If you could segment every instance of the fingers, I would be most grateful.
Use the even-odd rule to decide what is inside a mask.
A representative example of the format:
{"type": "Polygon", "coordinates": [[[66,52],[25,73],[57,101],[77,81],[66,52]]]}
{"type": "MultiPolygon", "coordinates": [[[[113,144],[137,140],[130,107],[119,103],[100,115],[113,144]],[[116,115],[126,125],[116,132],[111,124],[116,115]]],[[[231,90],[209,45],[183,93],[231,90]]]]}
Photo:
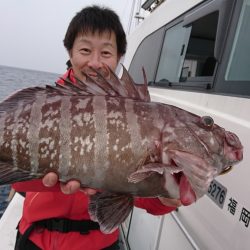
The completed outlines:
{"type": "MultiPolygon", "coordinates": [[[[81,191],[85,193],[87,195],[93,195],[97,192],[95,189],[87,188],[80,189],[80,182],[75,180],[71,180],[66,183],[60,182],[60,186],[61,190],[64,194],[73,194],[77,192],[77,191],[81,191]]],[[[58,177],[56,173],[52,172],[50,172],[43,177],[42,182],[44,186],[48,187],[52,187],[56,185],[58,181],[58,177]]]]}
{"type": "Polygon", "coordinates": [[[79,191],[80,191],[86,194],[87,195],[92,195],[96,194],[97,190],[89,188],[80,188],[80,182],[75,180],[72,180],[66,183],[60,183],[61,189],[61,191],[65,194],[73,194],[79,191]]]}
{"type": "Polygon", "coordinates": [[[89,188],[84,188],[79,190],[85,193],[85,194],[90,196],[96,194],[97,192],[97,190],[89,188]]]}
{"type": "Polygon", "coordinates": [[[180,200],[178,199],[173,199],[161,197],[158,197],[158,198],[161,202],[163,205],[173,207],[180,207],[182,205],[180,200]]]}
{"type": "Polygon", "coordinates": [[[56,173],[52,172],[51,172],[47,174],[43,177],[42,182],[44,186],[49,187],[53,187],[58,181],[58,177],[56,173]]]}
{"type": "Polygon", "coordinates": [[[61,191],[65,194],[73,194],[78,191],[80,190],[80,184],[79,182],[75,180],[71,180],[71,181],[66,182],[68,183],[62,183],[62,182],[60,183],[61,191]]]}

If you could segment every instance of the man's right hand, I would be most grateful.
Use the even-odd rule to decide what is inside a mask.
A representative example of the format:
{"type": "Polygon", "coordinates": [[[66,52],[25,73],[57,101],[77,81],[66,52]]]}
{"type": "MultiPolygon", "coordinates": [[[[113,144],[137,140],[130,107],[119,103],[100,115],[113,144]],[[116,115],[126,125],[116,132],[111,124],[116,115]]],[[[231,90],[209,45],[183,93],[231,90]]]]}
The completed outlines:
{"type": "MultiPolygon", "coordinates": [[[[87,188],[80,188],[80,182],[75,180],[71,180],[66,183],[60,183],[61,191],[65,194],[72,194],[78,191],[82,191],[83,192],[87,195],[93,195],[97,192],[95,189],[87,188]]],[[[52,172],[50,172],[43,177],[42,181],[44,186],[48,187],[52,187],[56,185],[58,181],[58,177],[56,173],[52,172]]]]}

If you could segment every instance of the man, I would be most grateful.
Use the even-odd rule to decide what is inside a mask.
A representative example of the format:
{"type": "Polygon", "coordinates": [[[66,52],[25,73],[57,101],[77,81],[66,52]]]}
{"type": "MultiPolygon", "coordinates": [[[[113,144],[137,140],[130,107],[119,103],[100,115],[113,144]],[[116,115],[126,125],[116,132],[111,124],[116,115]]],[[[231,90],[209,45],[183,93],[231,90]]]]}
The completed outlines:
{"type": "MultiPolygon", "coordinates": [[[[80,183],[73,180],[65,184],[58,184],[58,179],[56,173],[49,173],[41,180],[28,181],[14,184],[14,188],[18,191],[26,191],[26,197],[24,202],[23,215],[20,221],[18,228],[17,240],[15,250],[43,249],[47,250],[54,249],[66,250],[70,249],[74,250],[83,249],[89,250],[110,249],[118,249],[118,230],[110,234],[104,234],[100,231],[97,223],[90,220],[88,212],[88,195],[93,195],[96,191],[90,188],[80,189],[80,183]]],[[[63,77],[68,78],[73,82],[77,81],[76,79],[84,80],[84,72],[94,77],[96,76],[95,72],[91,71],[90,67],[101,71],[107,77],[109,77],[104,65],[108,65],[114,72],[120,59],[124,54],[126,50],[126,37],[118,16],[110,9],[94,6],[85,8],[75,15],[70,23],[64,39],[64,45],[68,51],[71,67],[63,77]]],[[[165,214],[170,212],[180,205],[180,201],[162,198],[160,199],[156,198],[148,199],[138,198],[135,202],[136,206],[146,209],[149,213],[157,215],[165,214]]],[[[57,81],[63,85],[63,81],[57,81]]]]}

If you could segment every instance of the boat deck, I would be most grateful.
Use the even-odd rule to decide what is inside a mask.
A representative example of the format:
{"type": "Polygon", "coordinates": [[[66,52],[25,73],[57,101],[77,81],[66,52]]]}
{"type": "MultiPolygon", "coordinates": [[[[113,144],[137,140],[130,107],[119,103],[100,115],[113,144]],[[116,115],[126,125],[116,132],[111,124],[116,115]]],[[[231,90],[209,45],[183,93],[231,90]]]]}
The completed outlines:
{"type": "Polygon", "coordinates": [[[8,206],[0,220],[0,225],[1,245],[1,249],[9,250],[13,250],[14,248],[16,236],[16,230],[12,230],[15,229],[22,214],[22,207],[24,198],[20,195],[17,192],[8,206]]]}

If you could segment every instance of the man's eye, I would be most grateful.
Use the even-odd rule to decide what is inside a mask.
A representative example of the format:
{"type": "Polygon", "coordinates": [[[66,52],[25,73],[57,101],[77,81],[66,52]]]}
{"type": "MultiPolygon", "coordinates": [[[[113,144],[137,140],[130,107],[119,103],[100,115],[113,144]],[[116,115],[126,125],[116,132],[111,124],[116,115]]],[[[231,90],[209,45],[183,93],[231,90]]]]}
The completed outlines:
{"type": "Polygon", "coordinates": [[[111,55],[111,52],[109,51],[103,51],[102,54],[103,56],[107,57],[111,55]]]}
{"type": "Polygon", "coordinates": [[[91,52],[90,49],[86,48],[82,48],[81,50],[80,48],[80,52],[84,54],[89,54],[91,52]]]}

